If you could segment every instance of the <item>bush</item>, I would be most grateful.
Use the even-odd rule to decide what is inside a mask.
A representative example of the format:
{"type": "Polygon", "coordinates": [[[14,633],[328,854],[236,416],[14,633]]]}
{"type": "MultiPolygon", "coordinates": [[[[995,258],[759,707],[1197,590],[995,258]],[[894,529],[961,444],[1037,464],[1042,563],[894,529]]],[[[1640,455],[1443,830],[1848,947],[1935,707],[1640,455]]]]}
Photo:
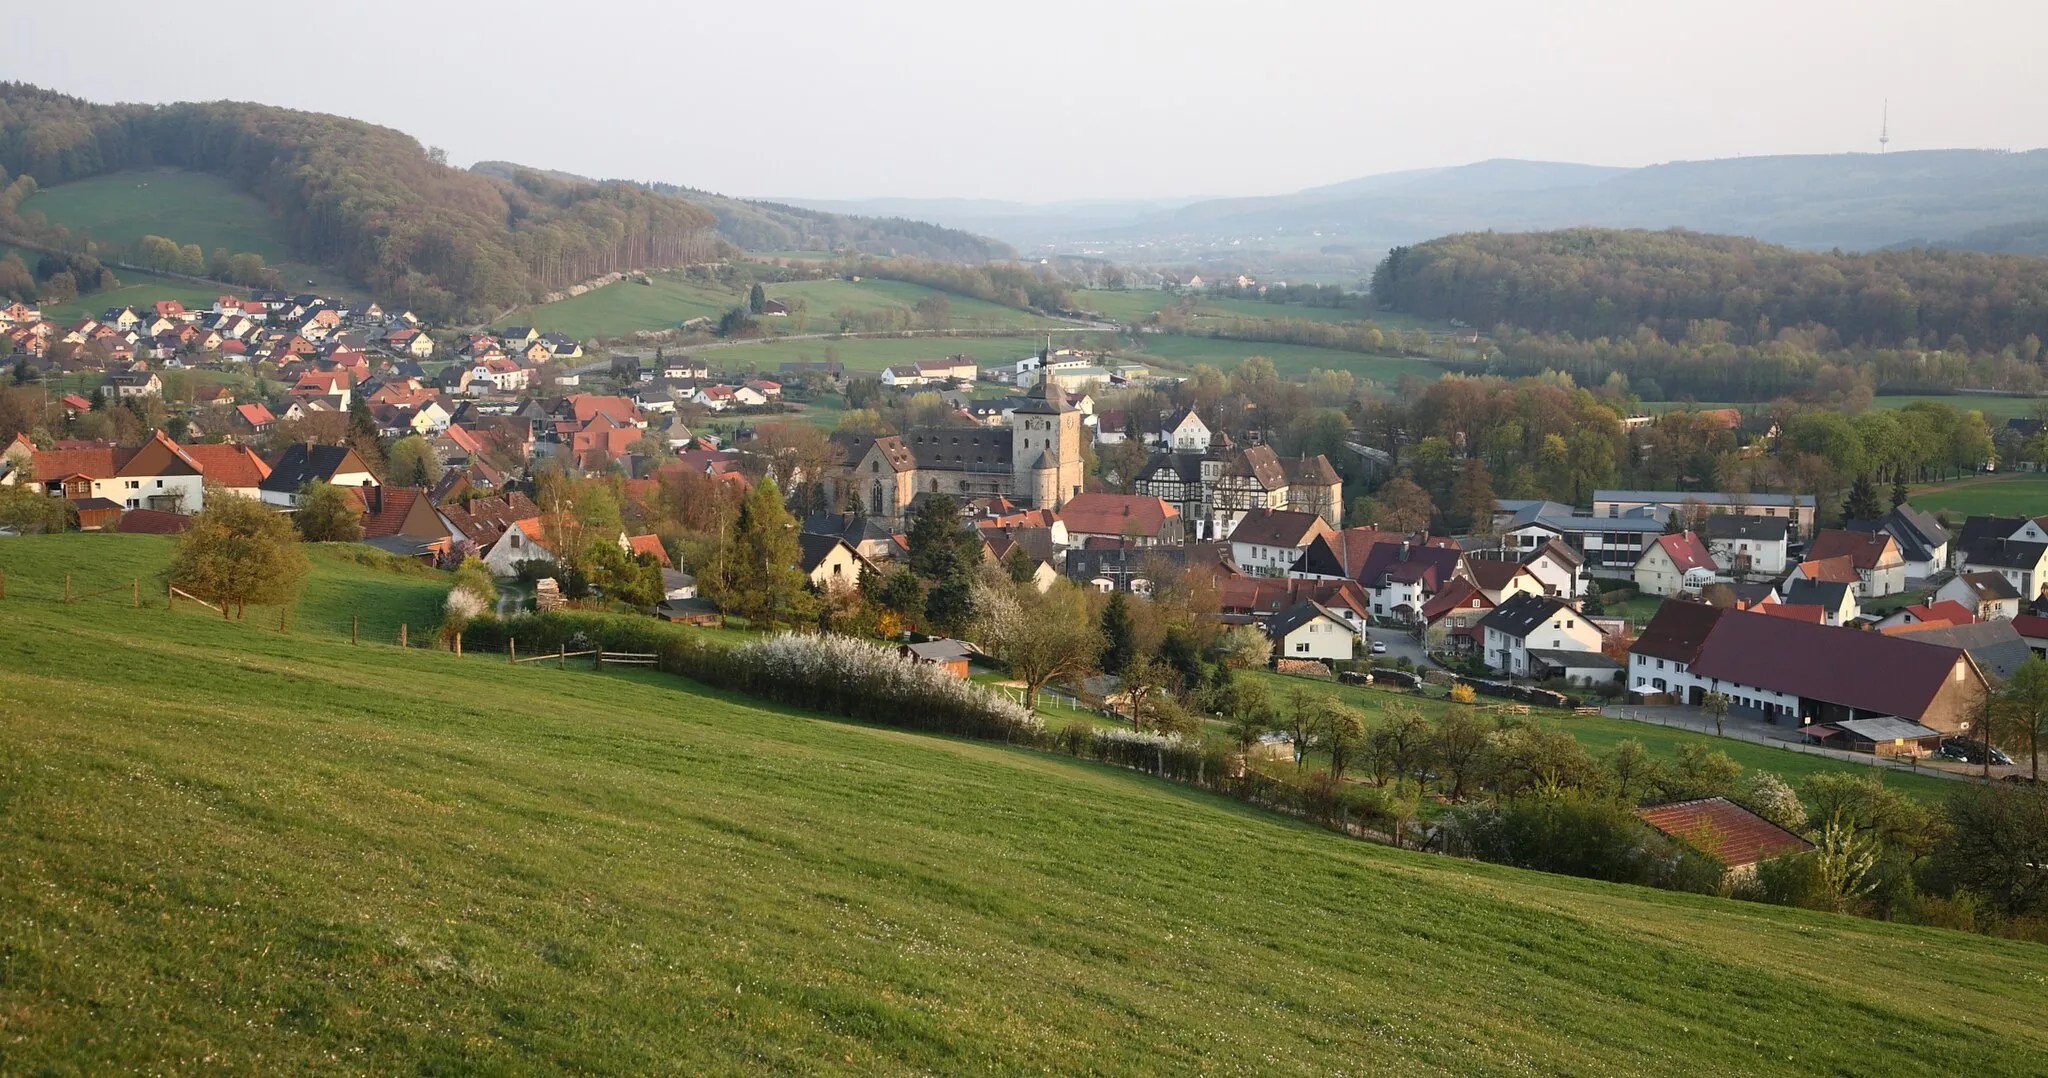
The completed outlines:
{"type": "Polygon", "coordinates": [[[1476,703],[1477,693],[1469,684],[1453,684],[1449,690],[1449,698],[1453,703],[1468,704],[1476,703]]]}
{"type": "Polygon", "coordinates": [[[1626,808],[1611,801],[1572,794],[1554,794],[1492,808],[1467,810],[1451,814],[1444,831],[1448,852],[1501,864],[1596,879],[1702,893],[1716,893],[1723,873],[1717,861],[1650,828],[1626,808]]]}

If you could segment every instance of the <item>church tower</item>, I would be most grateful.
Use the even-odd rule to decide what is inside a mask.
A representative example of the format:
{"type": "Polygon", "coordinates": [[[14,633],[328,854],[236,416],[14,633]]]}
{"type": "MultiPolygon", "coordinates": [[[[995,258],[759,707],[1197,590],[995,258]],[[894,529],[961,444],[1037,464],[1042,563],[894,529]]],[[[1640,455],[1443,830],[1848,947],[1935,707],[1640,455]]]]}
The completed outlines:
{"type": "Polygon", "coordinates": [[[1012,431],[1013,495],[1030,499],[1034,508],[1058,509],[1082,491],[1081,413],[1066,401],[1066,393],[1051,380],[1050,372],[1041,370],[1040,380],[1026,400],[1013,411],[1012,431]]]}

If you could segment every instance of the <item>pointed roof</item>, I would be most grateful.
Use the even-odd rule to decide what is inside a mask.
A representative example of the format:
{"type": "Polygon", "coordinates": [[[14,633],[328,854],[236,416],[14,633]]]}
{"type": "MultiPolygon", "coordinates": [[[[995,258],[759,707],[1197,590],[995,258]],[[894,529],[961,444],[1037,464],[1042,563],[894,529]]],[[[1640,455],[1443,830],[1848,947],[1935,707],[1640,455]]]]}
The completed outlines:
{"type": "Polygon", "coordinates": [[[1056,385],[1051,377],[1042,373],[1038,382],[1024,399],[1014,410],[1016,414],[1058,414],[1075,410],[1067,400],[1066,393],[1056,385]]]}

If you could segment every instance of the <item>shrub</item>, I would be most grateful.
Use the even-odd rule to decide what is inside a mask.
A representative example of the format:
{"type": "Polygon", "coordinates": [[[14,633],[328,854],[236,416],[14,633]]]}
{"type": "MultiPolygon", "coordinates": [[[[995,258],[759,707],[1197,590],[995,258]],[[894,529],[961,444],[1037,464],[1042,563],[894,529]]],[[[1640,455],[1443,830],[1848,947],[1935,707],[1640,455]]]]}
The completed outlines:
{"type": "Polygon", "coordinates": [[[1473,704],[1477,698],[1477,693],[1470,685],[1462,684],[1453,684],[1449,691],[1449,698],[1452,702],[1462,704],[1473,704]]]}
{"type": "Polygon", "coordinates": [[[1493,862],[1596,879],[1712,894],[1719,888],[1723,868],[1717,861],[1650,828],[1626,808],[1608,800],[1568,794],[1536,797],[1508,805],[1453,813],[1444,830],[1449,852],[1493,862]]]}

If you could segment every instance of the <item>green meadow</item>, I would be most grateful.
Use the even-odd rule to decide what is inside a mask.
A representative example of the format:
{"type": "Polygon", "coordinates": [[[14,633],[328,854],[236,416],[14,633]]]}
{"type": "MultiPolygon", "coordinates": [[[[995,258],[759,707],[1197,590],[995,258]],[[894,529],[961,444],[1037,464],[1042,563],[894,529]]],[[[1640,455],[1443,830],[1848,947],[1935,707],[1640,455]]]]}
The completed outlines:
{"type": "Polygon", "coordinates": [[[2022,473],[1962,483],[1946,489],[1912,494],[1908,503],[1919,509],[1945,514],[1958,530],[1963,520],[1971,515],[2040,516],[2048,513],[2048,475],[2022,473]]]}
{"type": "Polygon", "coordinates": [[[608,674],[390,646],[397,621],[432,616],[443,581],[377,569],[325,550],[285,633],[267,610],[239,623],[118,593],[61,604],[61,576],[115,585],[156,572],[170,549],[160,538],[73,535],[0,540],[0,807],[0,1072],[31,1074],[181,1072],[1013,1073],[1995,1075],[2036,1073],[2048,1050],[2043,949],[2032,944],[1545,875],[1374,846],[1129,772],[1061,757],[766,708],[659,674],[608,674]]]}
{"type": "Polygon", "coordinates": [[[1120,358],[1187,369],[1203,363],[1228,371],[1254,355],[1270,358],[1282,378],[1300,378],[1317,369],[1349,370],[1358,378],[1394,385],[1405,374],[1432,380],[1442,375],[1444,368],[1425,360],[1382,356],[1370,356],[1351,352],[1286,344],[1236,341],[1195,336],[1144,334],[1139,337],[1143,349],[1120,354],[1120,358]]]}

